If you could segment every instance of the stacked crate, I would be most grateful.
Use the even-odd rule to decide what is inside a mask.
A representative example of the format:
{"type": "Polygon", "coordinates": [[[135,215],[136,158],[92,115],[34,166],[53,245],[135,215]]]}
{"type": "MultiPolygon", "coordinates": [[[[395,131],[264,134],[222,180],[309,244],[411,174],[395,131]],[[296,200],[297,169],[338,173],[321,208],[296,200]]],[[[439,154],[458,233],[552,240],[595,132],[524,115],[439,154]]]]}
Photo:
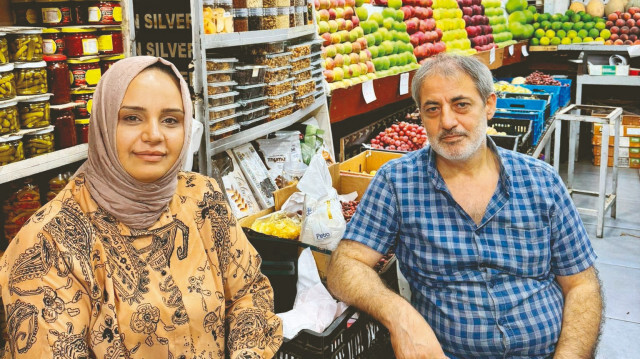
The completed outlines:
{"type": "MultiPolygon", "coordinates": [[[[632,116],[626,115],[622,117],[622,123],[620,129],[620,139],[619,150],[618,167],[627,168],[640,168],[640,116],[632,116]]],[[[594,158],[593,159],[593,164],[599,166],[601,162],[602,128],[602,124],[594,124],[592,141],[594,158]]],[[[609,149],[608,156],[608,166],[613,166],[614,144],[614,130],[612,125],[610,125],[609,149]]]]}

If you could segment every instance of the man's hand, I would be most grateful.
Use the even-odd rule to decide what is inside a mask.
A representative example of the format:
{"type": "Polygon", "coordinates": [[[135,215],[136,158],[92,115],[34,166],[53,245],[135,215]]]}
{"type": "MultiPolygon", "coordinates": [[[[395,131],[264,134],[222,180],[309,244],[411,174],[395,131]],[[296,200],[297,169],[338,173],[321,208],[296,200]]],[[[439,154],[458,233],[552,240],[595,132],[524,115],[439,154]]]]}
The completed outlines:
{"type": "Polygon", "coordinates": [[[442,359],[447,358],[444,353],[433,331],[424,319],[423,316],[407,303],[400,307],[397,318],[402,318],[401,322],[395,323],[390,326],[391,342],[397,359],[442,359]]]}

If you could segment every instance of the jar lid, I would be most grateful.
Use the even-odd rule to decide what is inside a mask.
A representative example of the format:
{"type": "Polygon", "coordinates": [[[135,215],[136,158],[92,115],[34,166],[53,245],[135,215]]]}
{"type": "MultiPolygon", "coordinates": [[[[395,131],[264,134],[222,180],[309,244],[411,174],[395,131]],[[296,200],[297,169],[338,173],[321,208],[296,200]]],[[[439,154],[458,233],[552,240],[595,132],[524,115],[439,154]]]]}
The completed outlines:
{"type": "Polygon", "coordinates": [[[65,27],[61,29],[63,33],[89,33],[96,32],[96,29],[91,28],[75,27],[65,27]]]}
{"type": "Polygon", "coordinates": [[[20,35],[41,34],[42,34],[42,29],[28,29],[24,30],[20,30],[13,33],[15,34],[20,35]]]}
{"type": "Polygon", "coordinates": [[[67,59],[68,58],[64,55],[60,54],[56,54],[52,55],[45,55],[43,56],[43,60],[47,62],[66,61],[67,59]]]}
{"type": "Polygon", "coordinates": [[[90,120],[89,118],[85,118],[81,119],[77,119],[75,120],[75,124],[84,125],[89,124],[90,120]]]}
{"type": "Polygon", "coordinates": [[[82,64],[93,63],[97,63],[101,60],[99,58],[95,57],[91,58],[85,59],[70,59],[66,61],[70,64],[82,64]]]}
{"type": "Polygon", "coordinates": [[[0,137],[0,143],[2,143],[14,141],[22,139],[24,137],[21,135],[12,135],[8,137],[0,137]]]}
{"type": "Polygon", "coordinates": [[[37,68],[42,68],[46,67],[46,62],[44,61],[41,61],[37,62],[19,62],[15,63],[15,68],[18,69],[37,68]]]}
{"type": "Polygon", "coordinates": [[[50,133],[54,131],[54,126],[51,126],[34,132],[29,133],[25,133],[25,135],[32,136],[45,134],[50,133]]]}
{"type": "Polygon", "coordinates": [[[14,99],[10,100],[0,102],[0,108],[3,108],[15,106],[17,105],[18,101],[14,99]]]}
{"type": "Polygon", "coordinates": [[[42,95],[38,95],[26,98],[27,99],[21,99],[17,100],[21,103],[24,102],[39,102],[48,101],[51,95],[53,94],[40,94],[42,95]]]}
{"type": "Polygon", "coordinates": [[[8,64],[0,65],[0,72],[6,72],[13,71],[14,67],[14,64],[12,63],[6,63],[8,64]]]}
{"type": "Polygon", "coordinates": [[[121,55],[117,55],[105,57],[100,58],[101,61],[115,61],[120,60],[125,58],[124,54],[119,54],[121,55]]]}
{"type": "Polygon", "coordinates": [[[72,89],[70,93],[75,95],[80,94],[91,94],[95,92],[95,88],[94,88],[88,87],[90,88],[84,88],[72,89]]]}
{"type": "Polygon", "coordinates": [[[110,27],[105,27],[99,30],[102,31],[116,31],[121,32],[122,30],[122,28],[118,26],[108,26],[110,27]]]}
{"type": "Polygon", "coordinates": [[[46,28],[42,30],[42,33],[60,33],[61,31],[59,29],[53,28],[46,28]]]}

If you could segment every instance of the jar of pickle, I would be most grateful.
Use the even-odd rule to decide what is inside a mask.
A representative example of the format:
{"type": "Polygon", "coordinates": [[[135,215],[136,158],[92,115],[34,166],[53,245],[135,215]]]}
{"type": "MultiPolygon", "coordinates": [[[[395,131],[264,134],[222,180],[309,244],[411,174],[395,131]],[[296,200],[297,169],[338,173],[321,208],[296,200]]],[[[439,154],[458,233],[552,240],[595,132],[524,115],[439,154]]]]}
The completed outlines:
{"type": "Polygon", "coordinates": [[[237,9],[233,9],[234,27],[234,31],[237,32],[245,32],[249,30],[248,19],[248,9],[244,8],[235,8],[237,9]]]}
{"type": "Polygon", "coordinates": [[[17,95],[34,95],[47,93],[47,74],[46,67],[47,65],[45,61],[39,61],[41,62],[16,63],[14,71],[16,82],[16,91],[17,95]]]}
{"type": "Polygon", "coordinates": [[[69,27],[61,29],[64,35],[65,45],[65,54],[69,57],[79,57],[96,55],[99,53],[98,46],[98,41],[95,29],[76,27],[69,27]]]}
{"type": "Polygon", "coordinates": [[[75,108],[75,113],[77,118],[86,118],[90,117],[92,106],[93,97],[95,89],[93,88],[85,88],[81,89],[76,89],[72,90],[72,101],[78,104],[75,108]]]}
{"type": "Polygon", "coordinates": [[[77,137],[78,144],[87,143],[88,143],[89,131],[89,123],[90,119],[88,118],[84,118],[80,119],[76,119],[75,122],[76,127],[77,137]]]}
{"type": "Polygon", "coordinates": [[[36,0],[41,6],[42,23],[46,26],[67,26],[73,24],[71,13],[71,2],[67,0],[36,0]]]}
{"type": "Polygon", "coordinates": [[[108,55],[121,54],[124,52],[122,31],[120,27],[108,27],[100,30],[98,37],[98,50],[101,55],[108,55]]]}
{"type": "Polygon", "coordinates": [[[4,65],[10,61],[8,49],[8,44],[5,33],[0,32],[0,65],[4,65]]]}
{"type": "Polygon", "coordinates": [[[43,57],[47,64],[47,82],[49,91],[53,93],[53,97],[50,99],[50,103],[54,105],[65,104],[71,102],[70,89],[70,82],[69,69],[67,63],[67,57],[63,55],[52,55],[43,57]]]}
{"type": "Polygon", "coordinates": [[[75,59],[70,59],[67,61],[71,75],[72,80],[71,87],[72,88],[84,87],[97,85],[101,77],[101,70],[98,57],[81,60],[75,59]]]}
{"type": "Polygon", "coordinates": [[[24,135],[24,144],[25,154],[26,158],[31,158],[48,153],[53,152],[55,144],[54,140],[53,127],[50,127],[45,129],[27,134],[24,135]]]}
{"type": "Polygon", "coordinates": [[[16,92],[15,77],[13,72],[14,68],[14,65],[10,63],[4,65],[0,65],[0,101],[10,99],[16,97],[16,92]]]}
{"type": "Polygon", "coordinates": [[[277,10],[276,24],[276,28],[281,29],[285,28],[289,28],[289,7],[278,7],[277,10]]]}
{"type": "Polygon", "coordinates": [[[42,39],[43,37],[43,55],[64,54],[65,43],[63,35],[59,29],[53,28],[48,28],[43,30],[42,39]]]}
{"type": "Polygon", "coordinates": [[[32,179],[26,178],[22,187],[15,188],[15,192],[11,194],[3,204],[2,209],[4,216],[4,230],[7,241],[11,241],[30,217],[41,207],[40,198],[40,192],[38,187],[32,183],[32,179]]]}
{"type": "Polygon", "coordinates": [[[122,9],[120,1],[110,1],[100,0],[90,2],[87,9],[88,16],[87,21],[89,24],[96,25],[119,25],[122,21],[122,9]]]}
{"type": "Polygon", "coordinates": [[[17,100],[9,100],[11,101],[0,102],[0,135],[18,132],[20,129],[18,119],[17,100]]]}
{"type": "Polygon", "coordinates": [[[21,128],[23,129],[42,128],[50,125],[50,114],[49,95],[44,95],[40,96],[34,97],[28,99],[19,101],[18,106],[18,110],[21,128]]]}
{"type": "Polygon", "coordinates": [[[78,144],[75,123],[75,117],[72,108],[66,108],[62,109],[51,109],[53,123],[55,126],[55,139],[57,149],[62,149],[74,146],[78,144]]]}
{"type": "Polygon", "coordinates": [[[41,16],[39,6],[35,2],[35,0],[11,0],[11,7],[13,11],[14,23],[17,26],[38,26],[41,22],[41,16]]]}
{"type": "Polygon", "coordinates": [[[101,57],[100,60],[100,64],[102,75],[104,75],[109,68],[118,61],[122,59],[124,59],[124,55],[120,53],[120,55],[111,56],[107,57],[101,57]]]}
{"type": "Polygon", "coordinates": [[[0,166],[19,161],[24,159],[24,154],[23,150],[22,137],[21,135],[13,135],[15,136],[4,137],[0,137],[0,166]]]}
{"type": "Polygon", "coordinates": [[[58,193],[63,190],[66,185],[68,184],[68,181],[61,172],[59,174],[52,178],[48,181],[49,187],[49,192],[47,192],[47,201],[49,201],[53,200],[58,193]]]}
{"type": "Polygon", "coordinates": [[[34,62],[41,61],[43,55],[42,30],[23,30],[11,36],[9,43],[10,56],[12,61],[17,62],[34,62]]]}
{"type": "Polygon", "coordinates": [[[264,13],[262,19],[262,29],[265,30],[269,30],[276,29],[277,27],[277,18],[278,12],[277,8],[273,7],[274,8],[265,8],[263,9],[264,13]]]}

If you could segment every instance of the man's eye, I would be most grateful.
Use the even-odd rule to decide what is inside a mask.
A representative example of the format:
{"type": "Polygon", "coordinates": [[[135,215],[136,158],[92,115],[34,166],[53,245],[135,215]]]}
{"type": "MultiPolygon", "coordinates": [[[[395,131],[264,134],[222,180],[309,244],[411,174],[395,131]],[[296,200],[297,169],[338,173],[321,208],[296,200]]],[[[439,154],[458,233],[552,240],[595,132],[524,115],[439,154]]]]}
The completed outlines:
{"type": "Polygon", "coordinates": [[[464,109],[469,107],[471,105],[468,103],[461,102],[463,103],[458,103],[457,106],[459,108],[464,109]]]}
{"type": "Polygon", "coordinates": [[[434,112],[438,110],[438,108],[436,107],[429,107],[425,109],[425,112],[434,112]]]}

